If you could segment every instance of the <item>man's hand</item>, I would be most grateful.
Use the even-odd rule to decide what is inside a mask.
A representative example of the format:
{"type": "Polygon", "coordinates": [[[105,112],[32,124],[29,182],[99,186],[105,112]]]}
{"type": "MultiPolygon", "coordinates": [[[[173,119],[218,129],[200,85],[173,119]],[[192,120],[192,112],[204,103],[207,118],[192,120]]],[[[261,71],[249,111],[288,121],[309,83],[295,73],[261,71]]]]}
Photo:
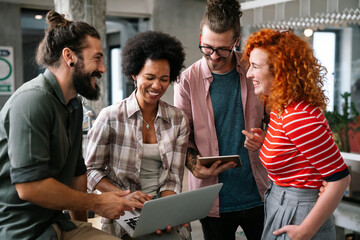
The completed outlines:
{"type": "Polygon", "coordinates": [[[255,152],[261,147],[264,141],[265,137],[265,135],[261,128],[251,128],[251,130],[253,133],[254,134],[247,132],[249,131],[243,130],[242,132],[246,137],[246,139],[244,145],[248,150],[255,152]]]}
{"type": "Polygon", "coordinates": [[[131,192],[128,190],[120,192],[107,192],[97,195],[99,199],[95,204],[94,210],[92,210],[98,214],[98,215],[111,219],[117,219],[121,216],[125,214],[124,211],[132,211],[136,209],[134,208],[142,208],[143,204],[138,201],[133,201],[126,198],[126,196],[131,192]]]}
{"type": "Polygon", "coordinates": [[[199,160],[200,155],[197,155],[196,158],[196,165],[192,167],[192,172],[194,176],[201,179],[205,179],[211,177],[216,176],[220,173],[231,168],[236,167],[237,164],[236,163],[232,161],[227,163],[221,164],[223,162],[219,160],[215,162],[208,168],[201,164],[199,160]]]}

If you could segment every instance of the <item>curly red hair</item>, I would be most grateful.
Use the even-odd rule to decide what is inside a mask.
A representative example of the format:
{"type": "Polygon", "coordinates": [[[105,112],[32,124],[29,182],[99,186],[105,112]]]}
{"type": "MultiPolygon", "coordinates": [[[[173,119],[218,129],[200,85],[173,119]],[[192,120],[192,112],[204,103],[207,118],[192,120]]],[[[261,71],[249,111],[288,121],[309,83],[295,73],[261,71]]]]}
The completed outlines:
{"type": "Polygon", "coordinates": [[[314,57],[313,50],[308,43],[293,33],[288,31],[284,32],[278,30],[264,29],[258,32],[251,34],[244,48],[244,58],[249,62],[250,53],[255,48],[260,48],[264,50],[268,53],[268,58],[269,68],[274,78],[272,84],[270,96],[261,96],[266,104],[267,110],[277,109],[281,113],[292,102],[297,102],[304,101],[311,105],[319,108],[325,110],[328,99],[325,95],[325,91],[323,90],[325,75],[327,72],[326,68],[320,65],[319,61],[314,57]]]}

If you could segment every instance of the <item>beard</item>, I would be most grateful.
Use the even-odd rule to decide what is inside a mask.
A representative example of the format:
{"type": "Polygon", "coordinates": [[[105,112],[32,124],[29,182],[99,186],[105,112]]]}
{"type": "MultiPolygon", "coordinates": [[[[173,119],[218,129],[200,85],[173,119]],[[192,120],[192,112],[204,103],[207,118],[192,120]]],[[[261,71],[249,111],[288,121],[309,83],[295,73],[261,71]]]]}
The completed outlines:
{"type": "Polygon", "coordinates": [[[97,83],[94,90],[91,83],[91,78],[94,77],[101,78],[101,74],[99,71],[95,71],[91,73],[86,73],[84,69],[84,65],[82,61],[80,60],[75,66],[75,70],[73,74],[73,84],[77,93],[86,98],[89,100],[98,100],[100,96],[100,88],[97,83]]]}
{"type": "Polygon", "coordinates": [[[221,71],[221,70],[224,66],[225,65],[226,65],[227,58],[221,57],[218,58],[219,62],[212,62],[213,59],[209,56],[204,57],[206,58],[208,65],[210,69],[210,70],[215,71],[221,71]]]}

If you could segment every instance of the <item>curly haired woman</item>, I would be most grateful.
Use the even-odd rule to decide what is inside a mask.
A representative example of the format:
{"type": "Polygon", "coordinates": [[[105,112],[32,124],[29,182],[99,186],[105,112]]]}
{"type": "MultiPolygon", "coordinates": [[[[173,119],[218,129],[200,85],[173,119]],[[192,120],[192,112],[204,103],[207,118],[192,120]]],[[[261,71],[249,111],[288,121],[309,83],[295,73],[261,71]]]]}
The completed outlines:
{"type": "Polygon", "coordinates": [[[260,152],[260,158],[267,171],[271,183],[265,194],[265,221],[262,239],[335,239],[335,229],[331,215],[340,201],[350,181],[349,171],[334,142],[331,130],[323,114],[327,99],[322,88],[326,70],[314,56],[312,48],[304,41],[290,31],[282,32],[276,30],[264,29],[251,35],[248,40],[245,49],[246,58],[250,65],[246,76],[253,82],[255,94],[259,96],[264,102],[271,118],[266,137],[260,152]],[[327,181],[326,190],[319,198],[318,194],[323,180],[327,181]]]}
{"type": "MultiPolygon", "coordinates": [[[[176,38],[164,33],[152,31],[140,33],[129,39],[123,48],[122,57],[123,72],[136,87],[133,93],[127,98],[120,102],[106,108],[101,111],[88,135],[87,156],[86,163],[88,171],[88,187],[92,190],[97,189],[102,192],[131,190],[131,192],[126,198],[143,203],[155,197],[163,197],[181,192],[185,159],[189,133],[189,125],[185,114],[180,110],[160,100],[166,91],[171,82],[175,81],[182,68],[185,57],[182,45],[176,38]]],[[[116,221],[104,219],[102,229],[119,237],[123,237],[124,231],[116,221]]],[[[152,234],[151,239],[157,239],[156,235],[152,234]]],[[[145,236],[145,239],[150,239],[150,236],[145,236]]],[[[165,235],[160,239],[166,239],[165,235]]],[[[169,227],[167,231],[172,231],[169,227]]]]}

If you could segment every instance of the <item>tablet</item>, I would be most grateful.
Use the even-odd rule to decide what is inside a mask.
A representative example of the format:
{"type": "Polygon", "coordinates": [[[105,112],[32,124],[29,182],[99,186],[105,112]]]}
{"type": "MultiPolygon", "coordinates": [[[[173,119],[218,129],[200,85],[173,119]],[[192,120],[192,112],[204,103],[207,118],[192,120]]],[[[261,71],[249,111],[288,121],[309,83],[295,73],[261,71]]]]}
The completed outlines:
{"type": "Polygon", "coordinates": [[[224,156],[219,156],[203,157],[199,157],[199,160],[201,164],[207,167],[209,167],[215,162],[219,160],[223,161],[222,162],[221,164],[226,163],[230,161],[233,161],[238,164],[237,165],[236,167],[241,167],[241,163],[240,156],[238,155],[228,155],[224,156]]]}

